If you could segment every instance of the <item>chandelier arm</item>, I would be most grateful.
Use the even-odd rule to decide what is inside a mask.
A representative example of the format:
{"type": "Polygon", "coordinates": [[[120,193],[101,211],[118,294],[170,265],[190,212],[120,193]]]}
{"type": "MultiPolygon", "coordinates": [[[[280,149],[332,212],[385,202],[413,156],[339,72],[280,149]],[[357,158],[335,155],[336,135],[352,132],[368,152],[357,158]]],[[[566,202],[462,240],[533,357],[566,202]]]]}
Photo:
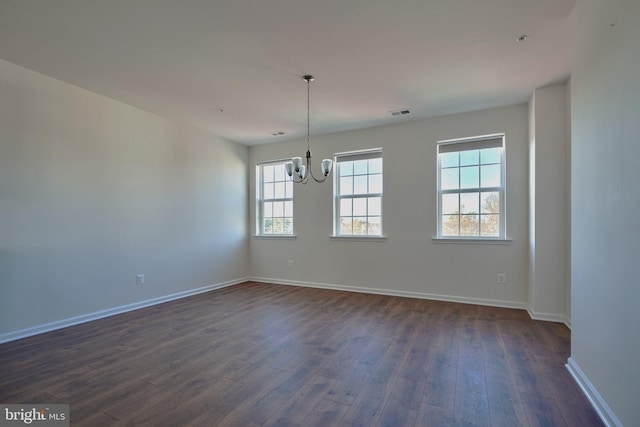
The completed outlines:
{"type": "Polygon", "coordinates": [[[297,183],[303,183],[303,180],[302,179],[298,180],[297,181],[294,177],[294,175],[293,175],[289,177],[292,182],[297,183]]]}
{"type": "Polygon", "coordinates": [[[328,176],[329,175],[326,175],[321,179],[316,178],[313,173],[311,169],[309,167],[309,173],[314,180],[315,181],[318,183],[321,183],[325,182],[328,176]]]}
{"type": "Polygon", "coordinates": [[[289,175],[290,180],[294,183],[296,183],[307,184],[309,175],[310,174],[306,173],[304,178],[301,178],[297,179],[294,177],[298,174],[295,172],[290,176],[289,175]]]}
{"type": "Polygon", "coordinates": [[[320,183],[325,182],[327,178],[326,174],[323,178],[320,179],[316,178],[314,174],[313,173],[311,163],[311,153],[309,149],[308,148],[306,155],[306,167],[307,173],[308,171],[307,177],[310,175],[316,183],[320,183]]]}

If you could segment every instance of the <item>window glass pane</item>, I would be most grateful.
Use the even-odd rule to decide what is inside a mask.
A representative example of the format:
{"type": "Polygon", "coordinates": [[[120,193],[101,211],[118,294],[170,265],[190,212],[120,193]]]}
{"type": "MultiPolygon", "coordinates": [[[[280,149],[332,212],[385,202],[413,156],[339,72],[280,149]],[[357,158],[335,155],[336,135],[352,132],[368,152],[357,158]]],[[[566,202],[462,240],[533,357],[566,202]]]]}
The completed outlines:
{"type": "Polygon", "coordinates": [[[497,191],[493,192],[481,192],[481,213],[489,213],[500,214],[500,193],[497,191]]]}
{"type": "Polygon", "coordinates": [[[354,186],[354,190],[353,194],[366,194],[367,192],[367,175],[363,175],[361,176],[354,176],[353,179],[354,186]]]}
{"type": "Polygon", "coordinates": [[[441,189],[445,190],[459,189],[459,168],[454,168],[452,169],[443,169],[441,172],[441,189]]]}
{"type": "Polygon", "coordinates": [[[276,181],[280,181],[284,180],[285,174],[285,169],[284,164],[279,164],[274,166],[274,180],[276,181]]]}
{"type": "Polygon", "coordinates": [[[353,177],[341,177],[340,180],[340,194],[343,195],[352,195],[353,193],[353,177]]]}
{"type": "Polygon", "coordinates": [[[353,235],[366,235],[367,233],[367,218],[365,217],[354,217],[353,220],[353,235]]]}
{"type": "Polygon", "coordinates": [[[499,215],[490,214],[488,215],[481,215],[481,235],[484,236],[499,237],[499,215]]]}
{"type": "Polygon", "coordinates": [[[481,185],[483,188],[492,187],[500,187],[500,172],[501,168],[499,164],[491,165],[481,166],[481,185]]]}
{"type": "Polygon", "coordinates": [[[367,174],[367,160],[357,160],[353,162],[353,167],[354,175],[360,175],[367,174]]]}
{"type": "Polygon", "coordinates": [[[500,143],[503,136],[471,138],[461,141],[459,146],[451,145],[440,145],[439,150],[446,151],[438,154],[439,178],[439,231],[441,237],[504,237],[503,198],[505,176],[503,174],[505,158],[503,146],[496,147],[495,143],[500,143]],[[445,152],[459,149],[460,151],[445,152]]]}
{"type": "Polygon", "coordinates": [[[274,202],[273,205],[273,216],[276,217],[280,217],[284,216],[284,202],[274,202]]]}
{"type": "Polygon", "coordinates": [[[459,213],[459,207],[458,203],[459,199],[459,195],[457,194],[443,194],[441,200],[442,205],[441,210],[443,215],[455,214],[459,213]]]}
{"type": "Polygon", "coordinates": [[[449,152],[451,153],[446,153],[440,154],[440,160],[441,168],[455,167],[459,166],[459,153],[457,152],[449,152]]]}
{"type": "Polygon", "coordinates": [[[356,216],[366,216],[367,214],[367,198],[356,198],[358,199],[353,199],[353,215],[356,216]]]}
{"type": "Polygon", "coordinates": [[[466,167],[460,168],[460,188],[464,189],[475,188],[479,188],[479,167],[475,166],[471,167],[466,167]]]}
{"type": "Polygon", "coordinates": [[[375,216],[371,217],[368,217],[368,234],[371,235],[377,235],[381,234],[381,217],[379,216],[375,216]]]}
{"type": "Polygon", "coordinates": [[[259,184],[261,191],[261,199],[257,201],[260,205],[256,212],[257,215],[262,215],[258,219],[260,226],[258,232],[262,234],[293,234],[293,183],[286,174],[284,162],[279,163],[265,164],[259,165],[261,182],[259,184]],[[278,202],[274,201],[280,199],[278,202]]]}
{"type": "Polygon", "coordinates": [[[282,182],[277,182],[274,184],[275,190],[275,197],[276,199],[280,199],[285,197],[285,182],[281,181],[282,182]]]}
{"type": "Polygon", "coordinates": [[[479,207],[479,193],[461,193],[460,196],[460,213],[465,214],[469,214],[478,213],[479,207]]]}
{"type": "Polygon", "coordinates": [[[382,175],[380,174],[377,174],[373,175],[369,175],[369,193],[381,193],[383,192],[382,185],[382,175]]]}
{"type": "Polygon", "coordinates": [[[479,219],[477,215],[460,215],[460,236],[479,236],[479,219]]]}
{"type": "Polygon", "coordinates": [[[264,193],[263,198],[266,200],[273,199],[274,197],[274,184],[272,183],[265,183],[264,186],[264,193]]]}
{"type": "Polygon", "coordinates": [[[379,216],[382,214],[381,209],[381,198],[379,197],[371,197],[369,198],[368,199],[368,208],[367,215],[379,216]]]}
{"type": "Polygon", "coordinates": [[[346,176],[353,175],[353,162],[351,161],[347,161],[345,162],[340,162],[339,165],[339,171],[341,176],[346,176]]]}
{"type": "Polygon", "coordinates": [[[287,217],[293,217],[293,202],[291,201],[285,201],[284,204],[284,216],[287,217]]]}
{"type": "Polygon", "coordinates": [[[263,174],[264,182],[273,182],[274,180],[274,167],[272,166],[263,166],[263,174]]]}
{"type": "Polygon", "coordinates": [[[352,218],[350,217],[341,217],[340,220],[340,234],[352,234],[352,218]]]}
{"type": "MultiPolygon", "coordinates": [[[[358,159],[359,153],[354,153],[354,160],[337,162],[338,172],[334,178],[338,180],[336,185],[335,203],[339,203],[336,207],[336,233],[346,235],[357,235],[380,234],[382,228],[381,224],[382,218],[382,205],[383,179],[382,172],[383,162],[382,158],[372,158],[358,159]]],[[[348,154],[344,153],[342,159],[348,158],[348,154]]]]}
{"type": "Polygon", "coordinates": [[[501,156],[502,148],[488,148],[480,150],[480,154],[481,164],[498,163],[498,165],[501,161],[501,156]]]}
{"type": "Polygon", "coordinates": [[[273,202],[265,202],[264,205],[264,210],[263,217],[265,218],[274,216],[273,215],[273,202]]]}
{"type": "Polygon", "coordinates": [[[459,228],[459,215],[443,215],[441,219],[442,223],[442,236],[459,236],[458,226],[459,228]]]}
{"type": "Polygon", "coordinates": [[[341,199],[340,202],[340,216],[351,216],[352,214],[352,200],[354,200],[349,198],[347,199],[341,199]]]}
{"type": "Polygon", "coordinates": [[[478,165],[479,163],[479,150],[469,150],[467,151],[461,151],[460,154],[460,165],[463,166],[474,165],[478,165]]]}
{"type": "Polygon", "coordinates": [[[373,174],[382,173],[382,158],[378,158],[374,159],[370,159],[368,160],[369,164],[369,174],[373,174]]]}

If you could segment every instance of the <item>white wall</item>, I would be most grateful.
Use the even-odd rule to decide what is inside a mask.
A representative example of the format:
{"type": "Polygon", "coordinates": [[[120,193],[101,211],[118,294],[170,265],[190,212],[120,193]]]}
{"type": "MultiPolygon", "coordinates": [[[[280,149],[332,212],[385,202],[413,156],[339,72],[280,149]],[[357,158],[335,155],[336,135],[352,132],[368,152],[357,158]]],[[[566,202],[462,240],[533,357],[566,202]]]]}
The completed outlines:
{"type": "Polygon", "coordinates": [[[529,104],[529,215],[530,221],[529,310],[533,318],[570,323],[567,311],[567,265],[568,261],[566,248],[567,232],[567,212],[569,204],[566,185],[566,173],[568,144],[567,137],[567,88],[564,83],[536,89],[529,104]]]}
{"type": "Polygon", "coordinates": [[[565,156],[565,195],[566,199],[565,204],[565,288],[566,292],[565,299],[565,312],[569,326],[571,323],[571,230],[571,193],[572,189],[571,182],[571,146],[572,140],[571,127],[571,79],[569,79],[566,84],[565,112],[566,124],[565,129],[566,135],[565,139],[567,144],[565,156]]]}
{"type": "Polygon", "coordinates": [[[246,277],[248,272],[247,207],[247,147],[217,139],[208,134],[89,92],[0,60],[0,339],[18,331],[95,312],[246,277]],[[145,274],[146,285],[136,286],[134,276],[139,273],[145,274]]]}
{"type": "Polygon", "coordinates": [[[574,53],[572,60],[572,176],[572,243],[572,355],[569,363],[602,409],[610,408],[609,419],[615,421],[614,416],[626,426],[640,426],[640,406],[637,401],[640,381],[640,316],[638,312],[640,301],[639,261],[640,249],[640,52],[640,3],[636,0],[603,1],[599,0],[579,0],[572,14],[574,53]]]}
{"type": "MultiPolygon", "coordinates": [[[[527,297],[528,245],[528,180],[527,176],[528,122],[526,104],[508,107],[436,118],[311,138],[312,152],[315,163],[338,152],[379,147],[383,148],[384,170],[384,232],[388,238],[383,241],[358,241],[332,240],[332,183],[296,185],[294,191],[294,227],[297,239],[251,239],[251,275],[256,278],[286,283],[311,283],[317,286],[344,287],[389,293],[472,301],[526,307],[527,297]],[[513,242],[507,245],[453,243],[433,243],[432,238],[436,232],[436,142],[440,140],[488,134],[506,132],[507,174],[507,230],[513,242]],[[507,285],[497,283],[497,273],[506,273],[507,285]],[[288,260],[294,260],[293,268],[288,268],[288,260]]],[[[306,142],[297,140],[250,148],[250,212],[251,232],[255,234],[255,163],[305,154],[306,142]]]]}
{"type": "Polygon", "coordinates": [[[536,136],[535,132],[536,128],[536,97],[535,90],[530,99],[528,106],[529,129],[528,166],[529,189],[528,196],[529,203],[528,207],[529,211],[529,250],[528,287],[528,305],[534,300],[535,294],[534,295],[535,287],[531,284],[535,283],[536,277],[536,269],[534,268],[536,260],[535,240],[536,222],[535,198],[536,190],[536,181],[535,177],[536,165],[536,157],[535,153],[536,143],[536,136]]]}

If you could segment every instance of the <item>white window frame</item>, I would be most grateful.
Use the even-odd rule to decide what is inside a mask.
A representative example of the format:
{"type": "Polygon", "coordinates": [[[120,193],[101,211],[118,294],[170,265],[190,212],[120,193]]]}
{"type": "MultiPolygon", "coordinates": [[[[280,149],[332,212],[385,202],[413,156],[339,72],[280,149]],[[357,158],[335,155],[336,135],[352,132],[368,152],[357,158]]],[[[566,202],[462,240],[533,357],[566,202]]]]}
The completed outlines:
{"type": "MultiPolygon", "coordinates": [[[[354,151],[338,153],[334,154],[334,163],[335,167],[334,176],[334,210],[333,233],[332,237],[352,239],[363,238],[375,239],[378,238],[384,238],[383,230],[384,216],[383,208],[384,178],[384,161],[380,173],[382,180],[382,191],[378,193],[370,193],[367,188],[367,193],[359,194],[343,194],[340,187],[341,169],[341,164],[345,162],[352,161],[374,159],[379,158],[383,161],[382,148],[375,148],[364,150],[354,151]],[[346,199],[350,199],[369,198],[370,197],[380,197],[380,228],[379,233],[373,234],[342,234],[340,225],[341,211],[341,200],[346,199]]],[[[371,174],[367,171],[367,182],[369,182],[369,176],[378,174],[371,174]]],[[[367,217],[369,217],[368,207],[367,203],[367,217]]],[[[354,218],[353,211],[350,216],[354,218]]]]}
{"type": "MultiPolygon", "coordinates": [[[[256,163],[256,236],[263,237],[295,237],[294,230],[294,225],[293,204],[294,200],[293,183],[286,173],[284,164],[291,159],[281,159],[256,163]],[[265,233],[264,224],[265,202],[291,202],[291,230],[287,233],[265,233]],[[283,175],[282,179],[275,182],[285,182],[285,196],[277,198],[273,197],[265,201],[265,193],[264,166],[277,166],[282,164],[282,171],[283,175]],[[287,187],[291,190],[289,195],[287,187]]],[[[289,218],[289,216],[276,217],[272,216],[270,218],[289,218]]]]}
{"type": "MultiPolygon", "coordinates": [[[[466,138],[438,141],[437,146],[437,235],[435,239],[449,240],[504,241],[508,241],[506,229],[506,154],[505,133],[500,133],[466,138]],[[442,212],[442,204],[443,195],[449,194],[481,193],[484,192],[498,192],[500,200],[499,207],[499,213],[498,236],[478,235],[471,236],[457,235],[443,235],[442,212]],[[479,177],[478,187],[462,189],[443,190],[441,186],[441,153],[448,152],[459,152],[478,149],[501,147],[500,160],[500,186],[483,187],[479,177]]],[[[481,229],[481,209],[480,206],[477,213],[480,231],[481,229]]],[[[459,173],[463,166],[458,166],[459,173]]],[[[479,175],[482,169],[479,167],[479,175]]]]}

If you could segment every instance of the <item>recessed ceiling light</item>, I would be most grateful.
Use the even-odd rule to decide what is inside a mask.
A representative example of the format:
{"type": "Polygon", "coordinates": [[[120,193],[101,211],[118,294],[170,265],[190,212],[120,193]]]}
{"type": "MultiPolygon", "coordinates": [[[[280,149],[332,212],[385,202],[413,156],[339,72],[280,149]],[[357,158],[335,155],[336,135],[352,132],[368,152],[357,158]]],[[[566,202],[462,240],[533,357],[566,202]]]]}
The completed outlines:
{"type": "Polygon", "coordinates": [[[276,137],[286,135],[286,132],[282,131],[273,131],[275,132],[270,132],[270,135],[274,137],[276,137]]]}
{"type": "Polygon", "coordinates": [[[521,42],[525,41],[528,37],[527,34],[524,34],[520,35],[517,39],[516,38],[517,42],[521,42]]]}

